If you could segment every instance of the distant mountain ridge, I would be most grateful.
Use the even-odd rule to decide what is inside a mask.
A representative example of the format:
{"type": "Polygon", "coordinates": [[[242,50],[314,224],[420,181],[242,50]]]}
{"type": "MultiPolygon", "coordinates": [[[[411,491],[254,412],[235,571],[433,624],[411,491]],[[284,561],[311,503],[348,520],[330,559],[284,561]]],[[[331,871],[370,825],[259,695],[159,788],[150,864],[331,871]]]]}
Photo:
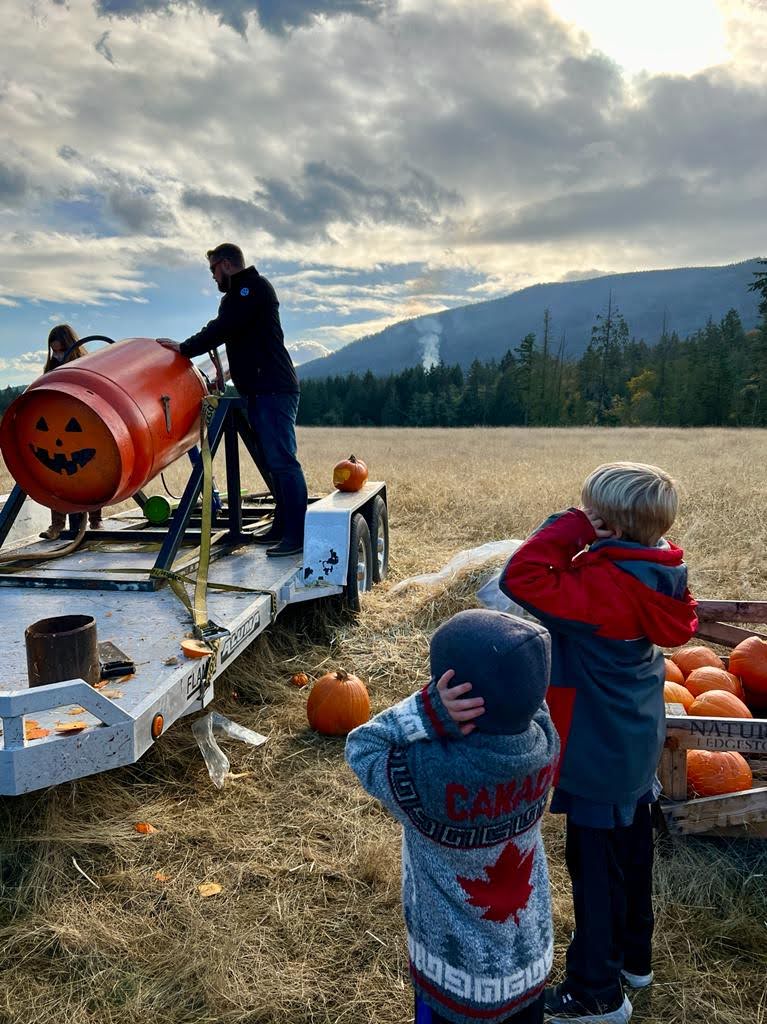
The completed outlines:
{"type": "Polygon", "coordinates": [[[631,335],[653,345],[661,335],[665,316],[666,328],[683,338],[704,326],[709,318],[718,321],[731,309],[737,310],[747,331],[755,326],[758,318],[758,295],[748,289],[760,264],[757,259],[715,267],[693,267],[605,275],[582,280],[534,285],[504,297],[399,322],[374,335],[357,340],[325,357],[311,360],[300,367],[300,376],[306,379],[371,371],[379,377],[421,364],[428,366],[440,361],[448,365],[469,366],[473,360],[500,359],[507,350],[516,348],[524,336],[533,331],[541,342],[544,309],[551,310],[550,343],[556,352],[564,331],[567,358],[579,356],[587,347],[597,315],[605,311],[610,293],[613,305],[626,319],[631,335]]]}

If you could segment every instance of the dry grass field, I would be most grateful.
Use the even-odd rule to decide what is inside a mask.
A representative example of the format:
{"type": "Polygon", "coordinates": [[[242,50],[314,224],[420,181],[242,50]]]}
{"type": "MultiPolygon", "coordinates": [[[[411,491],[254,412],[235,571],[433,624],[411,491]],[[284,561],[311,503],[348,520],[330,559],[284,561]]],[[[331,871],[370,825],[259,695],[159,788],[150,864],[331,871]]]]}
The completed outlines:
{"type": "MultiPolygon", "coordinates": [[[[343,760],[343,743],[307,731],[304,706],[307,694],[288,685],[290,673],[344,666],[368,680],[374,709],[379,710],[426,682],[428,637],[440,620],[472,604],[482,571],[469,572],[444,586],[390,595],[394,581],[441,567],[457,551],[491,540],[524,536],[547,512],[577,501],[581,479],[600,461],[628,458],[662,464],[678,478],[684,498],[672,537],[686,549],[693,591],[701,597],[766,598],[767,490],[764,432],[626,430],[379,430],[303,429],[298,440],[312,492],[327,491],[334,461],[352,451],[367,460],[373,478],[387,480],[391,514],[390,580],[369,596],[357,621],[332,617],[326,608],[290,610],[247,651],[218,683],[216,709],[270,737],[257,751],[238,744],[227,745],[234,772],[253,772],[217,791],[210,782],[186,720],[178,723],[138,765],[0,804],[0,1022],[11,1024],[359,1024],[403,1024],[413,1018],[399,905],[399,828],[361,791],[343,760]],[[218,881],[221,894],[202,899],[196,887],[218,881]],[[137,835],[137,821],[151,822],[156,833],[137,835]],[[91,884],[74,868],[73,857],[95,884],[91,884]]],[[[657,861],[656,983],[634,999],[637,1024],[765,1024],[767,1020],[767,842],[686,840],[663,846],[657,861]]],[[[560,820],[549,817],[545,830],[553,877],[559,971],[571,920],[560,820]]]]}

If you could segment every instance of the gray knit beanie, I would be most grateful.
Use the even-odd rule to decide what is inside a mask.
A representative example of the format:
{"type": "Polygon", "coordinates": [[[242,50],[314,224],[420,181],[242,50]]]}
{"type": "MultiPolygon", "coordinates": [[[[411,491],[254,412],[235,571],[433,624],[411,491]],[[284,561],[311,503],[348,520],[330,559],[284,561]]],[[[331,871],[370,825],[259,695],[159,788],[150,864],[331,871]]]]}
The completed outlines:
{"type": "Polygon", "coordinates": [[[435,683],[449,668],[456,672],[449,686],[469,681],[473,689],[465,697],[483,696],[485,703],[485,712],[475,720],[477,732],[511,735],[526,731],[534,714],[543,701],[549,680],[551,659],[549,634],[542,626],[507,613],[481,609],[470,609],[458,613],[441,625],[432,636],[430,648],[431,675],[435,683]]]}

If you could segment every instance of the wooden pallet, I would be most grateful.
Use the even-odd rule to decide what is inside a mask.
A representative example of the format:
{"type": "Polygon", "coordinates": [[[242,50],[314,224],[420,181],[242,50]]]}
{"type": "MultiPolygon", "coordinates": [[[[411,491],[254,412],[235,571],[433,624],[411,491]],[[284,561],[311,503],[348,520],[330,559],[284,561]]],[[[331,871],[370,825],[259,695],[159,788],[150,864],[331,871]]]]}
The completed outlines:
{"type": "MultiPolygon", "coordinates": [[[[677,834],[702,834],[767,839],[767,718],[752,719],[688,717],[680,705],[666,705],[667,736],[658,771],[663,790],[660,803],[667,831],[677,834]],[[687,751],[692,749],[719,751],[735,751],[748,756],[754,776],[752,789],[720,796],[687,799],[687,751]]],[[[750,635],[767,639],[767,635],[731,623],[767,623],[767,602],[700,601],[698,605],[700,624],[696,637],[731,648],[750,635]]]]}

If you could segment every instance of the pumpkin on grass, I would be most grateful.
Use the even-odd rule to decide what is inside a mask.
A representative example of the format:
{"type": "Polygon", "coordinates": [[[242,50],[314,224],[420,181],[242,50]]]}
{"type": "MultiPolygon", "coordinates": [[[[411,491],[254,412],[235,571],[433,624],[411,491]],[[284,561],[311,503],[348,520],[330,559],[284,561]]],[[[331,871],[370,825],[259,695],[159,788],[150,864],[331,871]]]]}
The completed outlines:
{"type": "Polygon", "coordinates": [[[687,677],[684,685],[695,698],[707,691],[714,690],[723,690],[731,693],[742,700],[744,694],[742,685],[738,677],[731,672],[711,666],[703,666],[692,671],[687,677]]]}
{"type": "Polygon", "coordinates": [[[689,750],[687,754],[687,782],[690,795],[697,796],[712,796],[752,789],[753,777],[751,769],[745,758],[737,752],[715,752],[703,750],[689,750]]]}
{"type": "Polygon", "coordinates": [[[767,705],[767,641],[755,636],[746,638],[731,651],[729,659],[729,667],[732,672],[740,676],[748,694],[754,698],[754,702],[762,706],[767,705]]]}
{"type": "Polygon", "coordinates": [[[692,716],[736,718],[753,718],[752,714],[746,705],[732,693],[721,690],[709,690],[696,697],[688,710],[688,714],[692,716]]]}
{"type": "Polygon", "coordinates": [[[664,702],[667,704],[681,704],[687,712],[693,703],[694,698],[691,693],[682,685],[678,683],[667,680],[664,684],[664,702]]]}
{"type": "Polygon", "coordinates": [[[368,470],[366,464],[352,454],[349,458],[336,464],[333,471],[333,485],[339,490],[345,492],[355,492],[360,490],[368,477],[368,470]]]}
{"type": "Polygon", "coordinates": [[[672,654],[671,658],[686,678],[694,669],[704,666],[711,666],[724,669],[724,664],[718,656],[706,646],[700,646],[684,647],[679,649],[672,654]]]}
{"type": "Polygon", "coordinates": [[[323,676],[314,683],[307,704],[307,715],[310,726],[317,731],[326,735],[345,735],[353,729],[369,720],[370,714],[370,702],[368,692],[363,682],[356,676],[340,669],[323,676]]]}
{"type": "Polygon", "coordinates": [[[665,680],[671,682],[680,684],[684,684],[684,675],[680,668],[669,658],[665,658],[665,680]]]}

